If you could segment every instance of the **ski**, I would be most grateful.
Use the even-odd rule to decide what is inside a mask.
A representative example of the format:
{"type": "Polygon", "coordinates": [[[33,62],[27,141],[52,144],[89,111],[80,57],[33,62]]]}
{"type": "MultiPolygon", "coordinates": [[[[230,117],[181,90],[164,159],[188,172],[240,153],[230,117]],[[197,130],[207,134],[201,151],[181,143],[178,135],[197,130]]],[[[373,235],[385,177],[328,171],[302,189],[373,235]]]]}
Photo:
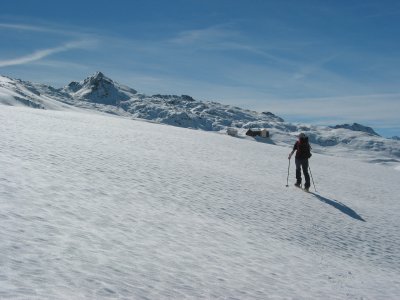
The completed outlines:
{"type": "Polygon", "coordinates": [[[308,193],[310,193],[309,189],[304,188],[300,185],[296,185],[296,183],[294,186],[299,189],[300,189],[305,192],[308,193]]]}

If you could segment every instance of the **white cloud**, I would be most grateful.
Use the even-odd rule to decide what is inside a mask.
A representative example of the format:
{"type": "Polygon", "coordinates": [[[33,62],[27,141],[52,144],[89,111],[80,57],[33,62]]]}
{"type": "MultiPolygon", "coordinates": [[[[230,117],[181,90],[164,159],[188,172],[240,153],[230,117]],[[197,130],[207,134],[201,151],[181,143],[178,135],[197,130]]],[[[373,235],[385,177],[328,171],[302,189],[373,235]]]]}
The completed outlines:
{"type": "Polygon", "coordinates": [[[188,30],[180,32],[177,36],[171,40],[171,42],[182,45],[186,45],[195,43],[206,44],[217,42],[224,40],[228,38],[236,37],[238,36],[238,32],[228,29],[226,29],[221,26],[214,26],[202,29],[188,30]]]}
{"type": "MultiPolygon", "coordinates": [[[[171,44],[192,49],[197,49],[223,51],[231,51],[233,50],[245,52],[263,57],[267,59],[287,64],[293,64],[286,59],[272,54],[264,47],[250,43],[244,34],[240,31],[231,29],[224,25],[217,25],[201,29],[187,30],[177,33],[177,36],[169,41],[171,44]]],[[[278,45],[274,46],[270,49],[277,49],[278,45]]]]}
{"type": "Polygon", "coordinates": [[[54,34],[57,36],[70,36],[75,41],[68,42],[56,47],[37,50],[23,56],[7,59],[0,60],[0,67],[5,67],[17,65],[21,65],[40,61],[49,56],[58,53],[69,51],[75,49],[89,49],[95,47],[99,41],[98,37],[93,34],[86,34],[82,29],[74,30],[73,28],[65,29],[58,27],[53,24],[48,24],[36,25],[17,23],[0,23],[0,29],[16,31],[26,31],[50,34],[54,34]]]}
{"type": "Polygon", "coordinates": [[[43,24],[40,26],[28,24],[14,23],[0,23],[0,29],[6,29],[20,31],[28,31],[44,33],[48,33],[67,36],[72,36],[78,38],[87,37],[92,34],[84,32],[83,28],[73,28],[71,27],[67,29],[61,28],[54,24],[43,24]]]}
{"type": "Polygon", "coordinates": [[[17,30],[31,31],[46,32],[54,32],[54,30],[52,29],[38,26],[23,24],[18,24],[4,23],[0,23],[0,28],[12,29],[17,30]]]}
{"type": "Polygon", "coordinates": [[[4,60],[0,60],[0,67],[4,67],[9,66],[25,64],[39,60],[56,53],[64,52],[72,49],[85,48],[92,43],[85,41],[73,41],[75,42],[70,42],[58,47],[51,48],[39,50],[27,55],[20,57],[12,59],[4,60]]]}

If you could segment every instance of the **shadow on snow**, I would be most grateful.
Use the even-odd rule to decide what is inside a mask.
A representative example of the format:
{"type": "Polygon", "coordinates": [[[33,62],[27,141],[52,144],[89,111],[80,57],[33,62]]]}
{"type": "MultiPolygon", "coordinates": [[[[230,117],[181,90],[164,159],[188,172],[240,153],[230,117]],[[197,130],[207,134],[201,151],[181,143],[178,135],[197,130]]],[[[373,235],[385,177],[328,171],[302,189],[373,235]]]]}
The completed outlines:
{"type": "Polygon", "coordinates": [[[357,220],[361,221],[366,222],[363,218],[352,209],[344,204],[334,200],[331,200],[315,193],[310,192],[316,197],[316,198],[322,202],[326,203],[332,206],[340,211],[345,214],[357,220]]]}

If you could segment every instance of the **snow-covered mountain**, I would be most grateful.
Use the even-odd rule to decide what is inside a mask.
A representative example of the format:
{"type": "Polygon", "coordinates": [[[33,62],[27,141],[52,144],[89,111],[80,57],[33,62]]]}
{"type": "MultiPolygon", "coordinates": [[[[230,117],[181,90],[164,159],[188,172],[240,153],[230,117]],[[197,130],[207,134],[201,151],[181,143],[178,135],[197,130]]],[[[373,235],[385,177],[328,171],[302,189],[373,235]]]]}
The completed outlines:
{"type": "Polygon", "coordinates": [[[128,87],[119,84],[106,77],[103,73],[98,72],[92,76],[87,78],[82,82],[72,82],[63,89],[63,91],[71,96],[72,98],[95,103],[109,105],[118,106],[122,104],[120,103],[131,99],[137,92],[137,91],[128,87]]]}
{"type": "Polygon", "coordinates": [[[356,123],[351,124],[353,125],[346,124],[338,125],[332,127],[336,129],[341,128],[343,128],[348,129],[354,131],[359,131],[368,133],[372,135],[379,136],[371,127],[369,127],[356,123]]]}
{"type": "Polygon", "coordinates": [[[270,112],[257,112],[215,102],[205,101],[198,101],[187,95],[144,95],[131,88],[120,84],[107,77],[102,72],[98,72],[80,82],[72,82],[63,88],[58,89],[48,86],[0,76],[0,103],[11,105],[24,105],[37,108],[61,110],[66,109],[73,109],[77,107],[105,112],[126,117],[144,119],[175,126],[211,131],[226,132],[227,128],[232,127],[238,130],[238,137],[243,138],[248,128],[267,128],[270,132],[270,139],[256,139],[257,141],[283,145],[292,145],[297,134],[302,131],[307,133],[313,145],[314,151],[338,155],[354,155],[355,150],[358,157],[361,153],[364,158],[378,162],[385,162],[398,161],[400,157],[400,142],[395,139],[389,139],[381,137],[371,128],[356,123],[333,126],[316,126],[304,124],[295,124],[286,122],[281,118],[270,112]]]}
{"type": "MultiPolygon", "coordinates": [[[[314,154],[311,159],[313,181],[318,192],[306,193],[294,187],[294,163],[287,178],[290,147],[253,142],[245,139],[107,115],[88,110],[68,111],[36,109],[0,105],[0,299],[139,299],[235,299],[248,300],[283,299],[341,299],[398,299],[400,292],[400,200],[400,169],[339,157],[314,154]]],[[[32,100],[36,94],[23,90],[32,100]]]]}

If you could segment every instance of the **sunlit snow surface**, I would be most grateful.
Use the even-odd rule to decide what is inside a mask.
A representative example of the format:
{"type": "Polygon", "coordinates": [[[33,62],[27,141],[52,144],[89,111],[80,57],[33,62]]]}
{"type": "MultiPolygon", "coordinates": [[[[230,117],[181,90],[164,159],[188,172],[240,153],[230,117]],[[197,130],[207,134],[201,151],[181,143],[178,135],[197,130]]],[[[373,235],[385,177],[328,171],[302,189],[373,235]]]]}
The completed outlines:
{"type": "Polygon", "coordinates": [[[393,167],[370,164],[356,160],[314,154],[311,160],[311,169],[318,193],[308,194],[294,187],[294,166],[291,162],[289,188],[285,187],[290,148],[253,142],[216,133],[192,130],[90,113],[38,110],[0,105],[0,298],[43,299],[397,299],[400,294],[400,172],[393,167]]]}

